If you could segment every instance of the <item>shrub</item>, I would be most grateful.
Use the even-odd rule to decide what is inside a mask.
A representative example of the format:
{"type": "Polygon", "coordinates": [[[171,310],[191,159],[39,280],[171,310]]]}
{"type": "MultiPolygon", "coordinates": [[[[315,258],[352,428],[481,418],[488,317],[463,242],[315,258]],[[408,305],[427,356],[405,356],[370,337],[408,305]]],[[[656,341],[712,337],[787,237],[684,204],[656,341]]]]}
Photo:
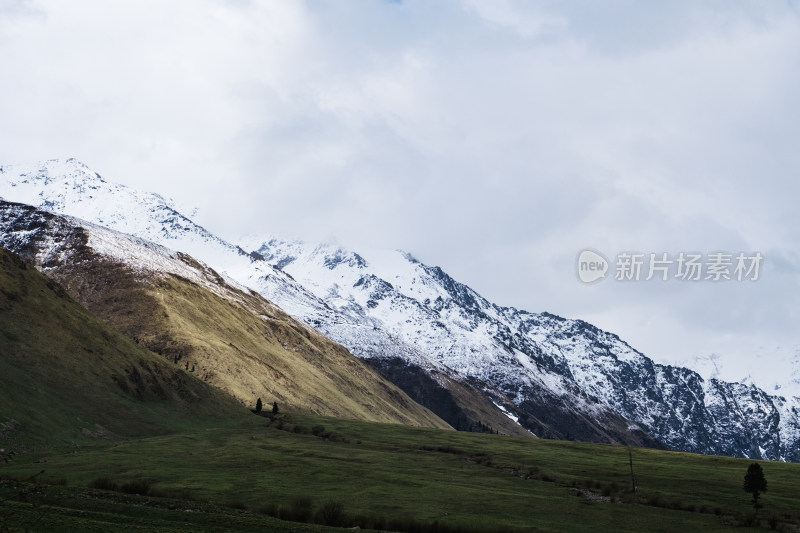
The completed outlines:
{"type": "Polygon", "coordinates": [[[233,509],[246,510],[247,510],[247,506],[246,505],[243,501],[239,500],[231,500],[227,502],[226,502],[225,506],[233,509]]]}
{"type": "Polygon", "coordinates": [[[315,521],[320,524],[331,526],[340,526],[344,525],[345,516],[343,503],[339,501],[328,501],[322,505],[316,514],[315,521]]]}
{"type": "Polygon", "coordinates": [[[102,477],[94,480],[89,483],[89,488],[97,489],[102,490],[117,491],[119,487],[111,478],[107,477],[102,477]]]}
{"type": "Polygon", "coordinates": [[[134,480],[120,486],[120,490],[124,493],[129,494],[134,494],[141,495],[145,496],[149,494],[151,486],[151,482],[147,480],[134,480]]]}
{"type": "Polygon", "coordinates": [[[265,504],[257,509],[257,512],[270,516],[277,517],[279,516],[279,510],[277,506],[273,503],[265,504]]]}
{"type": "Polygon", "coordinates": [[[660,493],[649,494],[646,498],[646,504],[650,506],[660,507],[664,507],[665,502],[660,493]]]}
{"type": "Polygon", "coordinates": [[[779,520],[777,516],[773,515],[771,515],[768,519],[768,524],[771,530],[776,530],[779,523],[779,520]]]}
{"type": "Polygon", "coordinates": [[[751,527],[755,526],[757,522],[757,518],[755,513],[748,513],[743,516],[740,520],[740,524],[745,527],[751,527]]]}
{"type": "Polygon", "coordinates": [[[288,510],[281,512],[279,517],[283,519],[300,522],[307,522],[311,517],[313,513],[313,500],[307,496],[298,496],[293,499],[289,506],[288,510]]]}

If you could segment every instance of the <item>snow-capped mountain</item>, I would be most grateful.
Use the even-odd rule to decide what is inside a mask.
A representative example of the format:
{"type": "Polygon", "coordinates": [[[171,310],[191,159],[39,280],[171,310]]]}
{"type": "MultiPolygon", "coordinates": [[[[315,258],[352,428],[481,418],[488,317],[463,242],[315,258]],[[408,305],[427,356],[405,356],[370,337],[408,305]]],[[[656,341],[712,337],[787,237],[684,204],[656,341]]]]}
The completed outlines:
{"type": "MultiPolygon", "coordinates": [[[[187,254],[69,216],[57,215],[26,205],[0,200],[0,246],[13,251],[57,282],[71,296],[99,318],[161,356],[175,368],[182,368],[252,408],[258,397],[272,398],[283,405],[328,415],[439,428],[450,428],[442,419],[418,405],[362,361],[337,344],[292,317],[256,293],[235,283],[187,254]]],[[[133,373],[133,382],[144,383],[133,373]]]]}
{"type": "Polygon", "coordinates": [[[514,404],[523,409],[542,386],[577,403],[585,413],[593,405],[608,407],[626,419],[632,421],[669,448],[706,453],[793,460],[799,460],[798,400],[771,396],[753,385],[704,378],[689,369],[657,364],[615,336],[582,321],[565,319],[546,313],[534,313],[496,306],[436,267],[430,267],[401,252],[352,253],[334,246],[316,245],[269,239],[256,250],[330,305],[348,315],[364,317],[465,376],[483,380],[513,398],[514,404]],[[575,395],[575,384],[583,395],[575,395]]]}
{"type": "Polygon", "coordinates": [[[248,254],[239,247],[223,241],[176,210],[174,202],[154,193],[141,192],[107,181],[78,160],[48,160],[40,164],[0,166],[0,198],[30,205],[55,213],[68,215],[183,252],[204,261],[227,279],[232,279],[256,290],[268,300],[274,302],[291,315],[310,325],[363,359],[405,362],[404,375],[408,375],[409,367],[414,369],[416,381],[409,389],[417,390],[412,397],[427,407],[437,405],[450,414],[449,419],[467,426],[482,422],[497,430],[512,434],[530,434],[496,407],[502,398],[491,401],[483,396],[461,376],[373,324],[353,319],[331,307],[283,272],[256,254],[248,254]]]}
{"type": "Polygon", "coordinates": [[[800,346],[788,347],[776,346],[772,347],[766,346],[758,349],[745,360],[732,360],[715,353],[696,357],[681,361],[680,364],[694,369],[702,376],[707,379],[713,378],[733,382],[740,382],[757,385],[769,393],[788,397],[793,396],[800,396],[800,346]]]}
{"type": "Polygon", "coordinates": [[[372,363],[416,399],[435,396],[436,385],[450,391],[450,400],[460,396],[447,387],[451,379],[494,405],[489,408],[541,436],[661,445],[674,449],[728,455],[800,461],[800,399],[769,395],[754,385],[704,378],[688,368],[659,365],[614,335],[584,322],[496,306],[436,267],[430,267],[401,252],[351,252],[332,245],[319,245],[273,239],[251,240],[240,247],[223,242],[176,211],[165,199],[110,184],[73,160],[26,167],[0,167],[2,197],[77,216],[181,250],[190,250],[210,265],[255,290],[372,363]],[[435,385],[412,393],[415,383],[428,378],[435,385]]]}

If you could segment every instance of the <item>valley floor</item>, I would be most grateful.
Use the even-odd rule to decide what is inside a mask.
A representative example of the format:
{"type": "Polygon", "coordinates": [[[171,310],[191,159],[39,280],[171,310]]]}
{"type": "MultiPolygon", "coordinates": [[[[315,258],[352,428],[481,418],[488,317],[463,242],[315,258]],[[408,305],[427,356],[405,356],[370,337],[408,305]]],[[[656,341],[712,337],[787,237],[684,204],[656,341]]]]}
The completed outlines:
{"type": "Polygon", "coordinates": [[[399,531],[725,531],[751,525],[787,531],[800,531],[800,464],[761,462],[770,488],[762,497],[763,508],[754,519],[749,495],[742,490],[742,479],[751,461],[644,449],[631,450],[637,491],[631,492],[630,458],[627,447],[474,434],[345,420],[292,413],[271,418],[254,416],[230,427],[191,430],[169,435],[17,456],[7,464],[0,463],[0,530],[68,531],[333,531],[322,524],[399,531]]]}

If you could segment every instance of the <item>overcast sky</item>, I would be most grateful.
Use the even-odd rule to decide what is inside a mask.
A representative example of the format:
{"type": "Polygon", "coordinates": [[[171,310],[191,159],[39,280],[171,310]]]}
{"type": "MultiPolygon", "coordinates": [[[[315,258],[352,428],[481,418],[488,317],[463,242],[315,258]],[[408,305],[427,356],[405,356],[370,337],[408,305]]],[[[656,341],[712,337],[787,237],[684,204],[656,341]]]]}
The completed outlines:
{"type": "Polygon", "coordinates": [[[195,220],[230,240],[252,233],[337,241],[348,247],[403,248],[428,264],[438,265],[496,303],[586,320],[614,332],[657,361],[682,361],[711,354],[744,368],[762,368],[799,349],[798,308],[800,269],[800,9],[795,1],[597,1],[553,2],[487,0],[386,2],[379,0],[295,1],[37,1],[0,0],[0,163],[28,162],[74,156],[110,180],[173,197],[181,204],[200,208],[195,220]],[[589,246],[613,260],[619,252],[761,252],[764,257],[758,281],[615,281],[611,278],[586,286],[576,277],[576,255],[589,246]]]}

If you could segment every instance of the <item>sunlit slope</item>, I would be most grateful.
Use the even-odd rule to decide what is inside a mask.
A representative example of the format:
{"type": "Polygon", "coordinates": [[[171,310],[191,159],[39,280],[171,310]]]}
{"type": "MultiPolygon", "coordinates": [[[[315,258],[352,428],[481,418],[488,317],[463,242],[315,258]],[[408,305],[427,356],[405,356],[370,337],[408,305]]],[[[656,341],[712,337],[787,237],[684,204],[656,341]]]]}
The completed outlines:
{"type": "Polygon", "coordinates": [[[19,204],[0,203],[7,235],[3,238],[22,255],[64,286],[68,293],[92,312],[145,347],[161,355],[166,362],[228,392],[245,405],[252,407],[260,397],[266,406],[275,401],[285,407],[334,416],[444,428],[450,427],[341,346],[291,317],[258,294],[236,284],[189,256],[153,243],[69,217],[61,217],[19,204]]]}
{"type": "Polygon", "coordinates": [[[205,422],[217,422],[249,414],[228,395],[196,378],[160,356],[151,352],[101,321],[77,303],[58,285],[8,251],[0,248],[0,425],[0,447],[20,450],[32,445],[90,441],[99,439],[159,434],[205,422]]]}

